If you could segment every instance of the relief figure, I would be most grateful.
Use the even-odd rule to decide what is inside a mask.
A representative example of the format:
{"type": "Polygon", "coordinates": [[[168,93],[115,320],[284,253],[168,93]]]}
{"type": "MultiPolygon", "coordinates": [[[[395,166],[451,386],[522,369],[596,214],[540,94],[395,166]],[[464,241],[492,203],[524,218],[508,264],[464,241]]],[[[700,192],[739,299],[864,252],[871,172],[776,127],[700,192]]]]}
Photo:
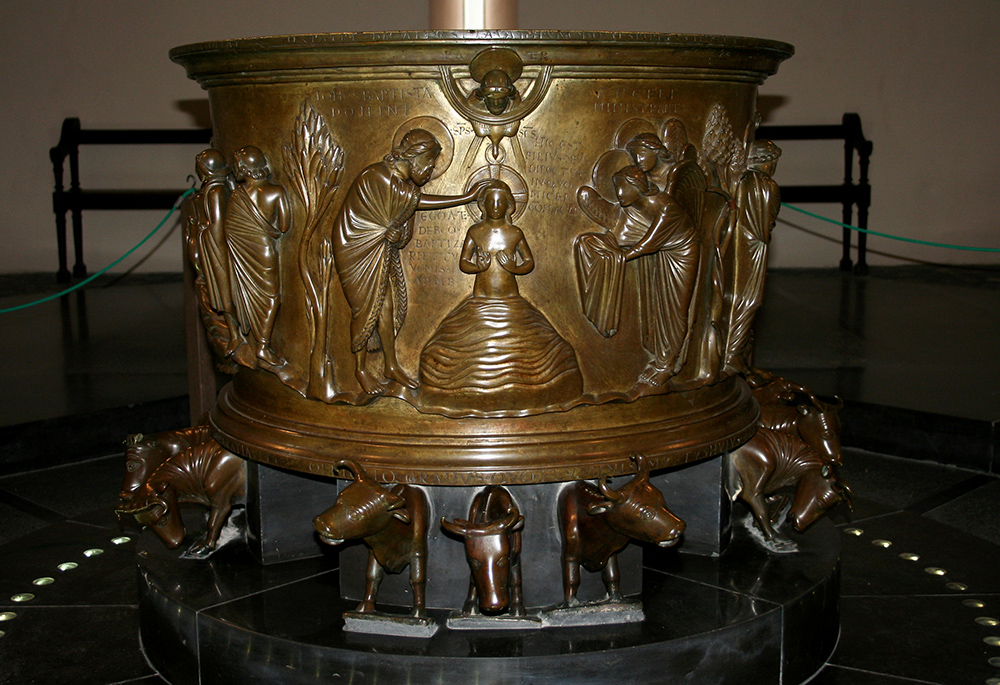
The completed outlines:
{"type": "Polygon", "coordinates": [[[277,240],[290,229],[291,215],[286,191],[282,186],[271,181],[269,165],[262,151],[254,146],[247,146],[235,152],[235,173],[237,184],[226,208],[224,217],[225,233],[231,268],[231,291],[234,313],[239,324],[225,352],[232,354],[245,342],[253,346],[258,365],[278,367],[285,363],[270,347],[270,340],[279,304],[280,287],[277,240]]]}
{"type": "Polygon", "coordinates": [[[446,196],[423,194],[420,188],[430,180],[441,146],[432,134],[422,129],[412,129],[403,136],[400,142],[384,159],[369,166],[359,173],[350,187],[333,225],[333,259],[344,293],[351,310],[350,347],[355,357],[355,376],[365,394],[380,394],[391,380],[411,389],[417,387],[398,364],[395,348],[396,335],[407,315],[407,290],[399,252],[407,245],[412,235],[412,219],[416,211],[454,207],[470,201],[476,197],[481,184],[477,184],[464,195],[446,196]],[[368,352],[383,351],[384,378],[377,378],[367,369],[368,352]]]}
{"type": "Polygon", "coordinates": [[[459,84],[451,67],[442,67],[442,88],[452,107],[471,124],[475,138],[471,141],[464,160],[464,167],[468,169],[487,137],[491,143],[489,154],[494,161],[501,157],[501,142],[507,139],[516,162],[522,169],[526,166],[524,154],[518,139],[519,123],[539,106],[551,81],[552,67],[544,66],[535,77],[523,96],[515,83],[521,77],[524,65],[520,55],[508,48],[489,48],[479,53],[469,63],[469,74],[478,86],[467,92],[459,84]]]}
{"type": "Polygon", "coordinates": [[[196,273],[196,283],[201,303],[201,314],[213,351],[221,358],[238,325],[234,316],[230,280],[229,257],[224,228],[224,214],[231,190],[228,166],[222,153],[210,147],[196,156],[196,170],[201,186],[191,199],[187,230],[188,253],[196,273]]]}
{"type": "Polygon", "coordinates": [[[708,184],[708,178],[699,163],[697,151],[693,145],[688,143],[671,175],[670,194],[685,210],[691,219],[699,246],[697,263],[693,270],[694,292],[691,299],[686,327],[687,333],[671,384],[676,389],[696,388],[719,380],[724,354],[724,343],[720,329],[723,305],[723,290],[720,249],[729,223],[731,202],[728,193],[708,184]]]}
{"type": "MultiPolygon", "coordinates": [[[[612,178],[619,208],[618,221],[603,234],[584,234],[576,242],[578,280],[585,313],[601,333],[609,337],[617,331],[625,275],[623,263],[637,259],[640,328],[643,347],[650,353],[651,359],[638,381],[651,389],[661,388],[678,370],[683,363],[690,336],[689,316],[696,286],[700,244],[696,216],[701,206],[685,206],[683,201],[688,199],[687,176],[671,170],[668,175],[668,187],[663,191],[651,180],[648,171],[654,170],[658,159],[665,159],[665,149],[660,145],[661,152],[640,147],[637,156],[646,168],[632,165],[620,169],[612,178]],[[675,188],[683,189],[679,200],[674,194],[675,188]]],[[[582,187],[578,193],[578,201],[589,217],[614,217],[613,204],[600,197],[594,188],[582,187]]]]}
{"type": "Polygon", "coordinates": [[[742,373],[748,371],[752,355],[752,327],[755,314],[762,303],[770,238],[780,207],[779,188],[772,178],[781,150],[768,140],[752,142],[746,170],[738,184],[735,198],[737,215],[730,247],[735,251],[735,267],[732,276],[726,363],[732,371],[742,373]]]}
{"type": "Polygon", "coordinates": [[[510,222],[516,204],[509,187],[501,181],[492,181],[483,187],[478,200],[483,219],[468,229],[460,259],[461,271],[476,275],[472,294],[447,315],[425,346],[421,355],[422,401],[440,400],[444,406],[487,410],[494,404],[491,395],[500,394],[522,408],[543,408],[571,401],[582,394],[582,378],[573,348],[555,330],[545,316],[520,295],[516,278],[534,269],[534,258],[523,231],[510,222]]]}

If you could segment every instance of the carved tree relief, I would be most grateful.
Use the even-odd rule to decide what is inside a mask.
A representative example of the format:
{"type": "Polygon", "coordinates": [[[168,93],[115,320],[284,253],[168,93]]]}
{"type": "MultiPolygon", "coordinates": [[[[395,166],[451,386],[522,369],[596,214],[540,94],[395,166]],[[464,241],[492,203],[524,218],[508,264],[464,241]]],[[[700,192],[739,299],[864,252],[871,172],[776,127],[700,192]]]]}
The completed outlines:
{"type": "Polygon", "coordinates": [[[304,287],[310,346],[308,395],[329,400],[335,395],[332,362],[328,354],[328,300],[333,261],[331,235],[317,229],[323,224],[340,184],[344,161],[343,150],[334,141],[324,118],[308,103],[303,103],[295,123],[291,142],[283,147],[284,165],[292,186],[305,210],[305,220],[298,247],[299,269],[304,287]]]}

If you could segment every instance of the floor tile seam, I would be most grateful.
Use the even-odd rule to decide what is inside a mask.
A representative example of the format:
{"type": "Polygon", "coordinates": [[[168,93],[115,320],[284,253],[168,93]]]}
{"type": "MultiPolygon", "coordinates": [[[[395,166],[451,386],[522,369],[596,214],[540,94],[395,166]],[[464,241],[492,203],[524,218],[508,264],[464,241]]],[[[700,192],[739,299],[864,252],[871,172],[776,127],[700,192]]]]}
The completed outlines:
{"type": "Polygon", "coordinates": [[[990,540],[986,539],[967,531],[958,528],[945,522],[934,519],[926,515],[931,511],[921,513],[904,509],[898,509],[893,511],[877,514],[842,524],[835,524],[835,527],[842,532],[849,527],[856,527],[860,524],[902,514],[912,514],[917,516],[934,522],[935,525],[942,525],[953,529],[956,531],[974,538],[984,544],[990,545],[1000,551],[1000,546],[990,540]]]}
{"type": "MultiPolygon", "coordinates": [[[[123,460],[125,455],[124,451],[118,451],[88,458],[81,460],[77,460],[62,464],[58,464],[26,471],[22,471],[0,477],[0,487],[2,487],[4,480],[24,477],[69,467],[76,467],[93,463],[97,461],[114,458],[119,458],[123,460]]],[[[70,417],[58,417],[55,421],[70,417]]],[[[0,426],[1,429],[7,426],[0,426]]],[[[15,427],[22,424],[16,424],[15,427]]]]}
{"type": "Polygon", "coordinates": [[[736,589],[713,584],[703,581],[686,577],[678,573],[664,571],[650,567],[644,565],[643,569],[661,574],[670,577],[679,579],[718,591],[723,591],[737,595],[747,597],[776,607],[781,611],[784,607],[783,603],[761,597],[742,591],[736,589]]]}
{"type": "MultiPolygon", "coordinates": [[[[826,666],[843,670],[873,675],[889,677],[902,682],[913,683],[918,683],[922,685],[945,685],[936,681],[920,680],[885,672],[876,671],[843,665],[828,661],[826,666]]],[[[834,657],[837,655],[834,652],[834,657]]]]}
{"type": "MultiPolygon", "coordinates": [[[[837,529],[842,529],[845,527],[854,527],[861,523],[880,519],[900,514],[905,513],[905,509],[900,508],[895,510],[869,516],[853,520],[849,522],[841,524],[836,524],[837,529]]],[[[874,502],[878,504],[882,503],[874,502]]]]}
{"type": "Polygon", "coordinates": [[[336,568],[327,570],[293,580],[272,585],[258,590],[209,605],[207,605],[195,611],[196,616],[200,616],[204,612],[230,603],[236,601],[242,601],[269,591],[289,586],[306,580],[310,580],[329,573],[340,570],[339,566],[336,568]]]}
{"type": "Polygon", "coordinates": [[[993,483],[997,477],[981,473],[965,479],[905,507],[905,511],[922,515],[953,502],[958,499],[974,492],[993,483]]]}
{"type": "Polygon", "coordinates": [[[140,604],[123,604],[119,603],[99,604],[37,604],[15,603],[12,604],[0,603],[0,610],[13,612],[28,610],[53,609],[106,608],[128,608],[138,610],[140,604]]]}
{"type": "Polygon", "coordinates": [[[956,593],[921,593],[899,594],[840,594],[840,599],[889,599],[952,598],[958,599],[965,598],[967,599],[987,597],[1000,597],[1000,591],[976,592],[967,591],[960,594],[956,593]]]}
{"type": "Polygon", "coordinates": [[[60,523],[68,519],[66,515],[50,508],[31,499],[17,494],[5,488],[0,487],[0,503],[4,504],[12,508],[17,510],[21,513],[44,521],[51,524],[60,523]]]}

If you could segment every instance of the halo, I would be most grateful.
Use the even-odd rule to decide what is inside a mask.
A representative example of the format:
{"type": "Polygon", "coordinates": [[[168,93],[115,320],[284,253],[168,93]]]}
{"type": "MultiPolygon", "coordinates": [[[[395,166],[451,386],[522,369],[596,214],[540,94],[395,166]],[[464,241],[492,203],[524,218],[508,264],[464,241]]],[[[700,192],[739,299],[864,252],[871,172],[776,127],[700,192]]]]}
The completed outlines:
{"type": "Polygon", "coordinates": [[[445,173],[451,164],[454,154],[454,140],[448,128],[438,118],[431,116],[419,116],[405,122],[398,128],[393,137],[392,145],[393,149],[400,144],[404,135],[411,130],[419,128],[427,131],[432,134],[441,146],[441,151],[435,163],[431,178],[433,180],[445,173]]]}
{"type": "Polygon", "coordinates": [[[627,144],[637,135],[643,133],[650,133],[657,135],[656,127],[647,120],[639,118],[634,118],[627,121],[620,126],[615,136],[615,147],[624,150],[627,144]]]}
{"type": "Polygon", "coordinates": [[[513,84],[520,77],[523,69],[523,62],[516,52],[507,48],[489,48],[477,54],[470,63],[469,67],[471,76],[479,84],[488,72],[498,69],[506,73],[513,84]]]}
{"type": "Polygon", "coordinates": [[[598,160],[593,169],[592,176],[593,185],[602,197],[610,201],[617,202],[616,195],[612,179],[613,174],[623,168],[632,164],[631,157],[622,148],[605,152],[598,160]]]}
{"type": "MultiPolygon", "coordinates": [[[[466,192],[470,191],[477,182],[490,179],[500,180],[508,185],[515,200],[516,206],[511,220],[517,220],[526,210],[529,199],[529,193],[527,184],[523,177],[511,167],[501,164],[481,167],[472,172],[465,186],[466,192]]],[[[470,202],[466,207],[472,216],[477,222],[482,216],[477,202],[470,202]]]]}

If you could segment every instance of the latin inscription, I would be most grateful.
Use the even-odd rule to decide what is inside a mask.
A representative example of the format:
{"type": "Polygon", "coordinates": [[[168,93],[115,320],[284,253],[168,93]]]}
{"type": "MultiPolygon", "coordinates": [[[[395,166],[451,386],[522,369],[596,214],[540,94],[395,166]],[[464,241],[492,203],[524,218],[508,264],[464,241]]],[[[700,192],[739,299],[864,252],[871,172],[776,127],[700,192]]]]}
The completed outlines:
{"type": "Polygon", "coordinates": [[[581,183],[579,176],[584,163],[583,145],[581,141],[569,138],[553,139],[540,134],[535,128],[527,127],[521,132],[526,166],[525,170],[530,193],[527,211],[536,214],[577,214],[576,189],[581,183]]]}
{"type": "Polygon", "coordinates": [[[680,115],[680,104],[674,101],[674,88],[648,87],[646,88],[604,88],[595,90],[594,111],[598,113],[611,114],[638,115],[680,115]]]}
{"type": "Polygon", "coordinates": [[[313,94],[313,101],[330,103],[330,116],[337,118],[359,118],[404,117],[411,116],[412,101],[434,98],[428,86],[417,86],[395,87],[348,90],[338,88],[313,94]]]}

